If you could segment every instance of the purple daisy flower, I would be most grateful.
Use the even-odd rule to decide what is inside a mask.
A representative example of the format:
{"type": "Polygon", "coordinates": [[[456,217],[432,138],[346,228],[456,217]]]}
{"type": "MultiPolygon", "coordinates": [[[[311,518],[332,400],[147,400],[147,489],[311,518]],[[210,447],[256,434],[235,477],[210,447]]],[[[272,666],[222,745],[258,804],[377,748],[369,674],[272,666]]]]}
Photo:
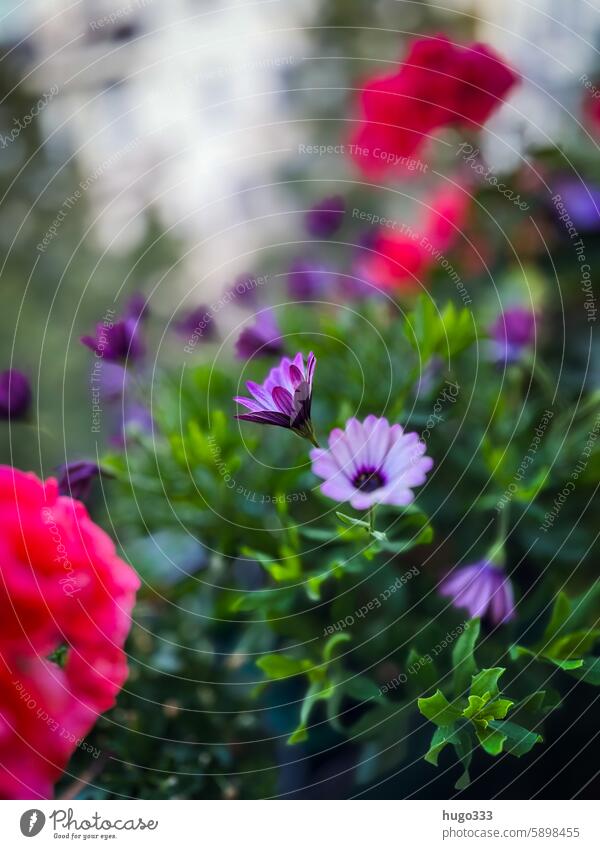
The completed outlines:
{"type": "Polygon", "coordinates": [[[433,467],[433,460],[424,455],[426,447],[416,432],[406,433],[399,424],[390,425],[387,419],[369,415],[362,423],[354,418],[349,419],[344,430],[334,428],[329,437],[329,449],[313,449],[310,454],[313,472],[325,481],[321,486],[321,492],[328,497],[341,502],[349,501],[356,510],[367,510],[377,504],[407,505],[415,499],[411,488],[425,483],[427,473],[433,467]]]}
{"type": "Polygon", "coordinates": [[[335,234],[342,224],[346,209],[345,199],[342,196],[336,195],[324,198],[316,204],[306,213],[305,222],[307,231],[313,236],[319,238],[328,238],[335,234]]]}
{"type": "Polygon", "coordinates": [[[135,318],[129,318],[119,319],[113,323],[100,323],[96,325],[96,336],[83,336],[80,341],[94,352],[98,357],[111,362],[128,361],[133,362],[143,358],[144,349],[139,330],[139,321],[135,318]]]}
{"type": "Polygon", "coordinates": [[[251,412],[237,415],[238,419],[288,428],[317,445],[311,420],[312,385],[316,363],[316,359],[312,351],[308,356],[305,367],[303,354],[299,353],[291,360],[285,356],[277,367],[272,369],[262,386],[249,380],[246,385],[253,398],[235,397],[235,401],[247,408],[251,412]]]}
{"type": "Polygon", "coordinates": [[[518,361],[522,353],[534,343],[536,331],[536,314],[529,309],[520,306],[516,306],[507,309],[498,317],[490,329],[490,334],[494,344],[494,358],[500,362],[514,362],[518,361]]]}
{"type": "Polygon", "coordinates": [[[251,327],[245,328],[241,333],[236,342],[236,354],[239,359],[249,359],[255,356],[281,355],[283,351],[283,345],[281,337],[281,332],[272,311],[266,309],[257,315],[255,324],[251,327]]]}
{"type": "Polygon", "coordinates": [[[16,369],[10,369],[0,373],[0,418],[14,420],[23,418],[27,415],[31,402],[31,390],[29,381],[25,374],[16,369]]]}
{"type": "Polygon", "coordinates": [[[515,614],[514,596],[511,581],[505,574],[504,569],[487,559],[455,570],[442,582],[439,590],[442,596],[450,598],[455,607],[467,609],[472,618],[480,618],[487,615],[493,624],[497,625],[512,620],[515,614]]]}
{"type": "Polygon", "coordinates": [[[100,473],[100,469],[95,463],[83,460],[81,460],[62,465],[59,470],[58,481],[59,491],[60,495],[68,496],[81,501],[85,500],[89,494],[93,479],[100,473]]]}

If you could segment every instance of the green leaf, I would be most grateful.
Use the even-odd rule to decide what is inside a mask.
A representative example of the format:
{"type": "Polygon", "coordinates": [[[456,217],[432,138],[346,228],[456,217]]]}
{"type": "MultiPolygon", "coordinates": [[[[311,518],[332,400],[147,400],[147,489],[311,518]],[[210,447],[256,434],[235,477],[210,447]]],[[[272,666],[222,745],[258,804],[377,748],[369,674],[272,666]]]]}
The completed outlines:
{"type": "Polygon", "coordinates": [[[439,726],[447,726],[453,724],[462,717],[462,711],[448,701],[439,688],[434,695],[428,698],[422,698],[418,699],[418,707],[422,715],[439,726]]]}
{"type": "Polygon", "coordinates": [[[452,652],[452,658],[454,670],[453,677],[453,690],[456,698],[466,695],[473,675],[478,670],[474,656],[474,649],[480,633],[480,619],[473,619],[466,624],[466,628],[457,641],[452,652]]]}
{"type": "Polygon", "coordinates": [[[351,726],[350,733],[353,740],[364,739],[372,737],[379,739],[386,733],[386,728],[390,722],[394,729],[406,722],[405,717],[409,712],[408,703],[391,703],[384,699],[378,703],[355,723],[351,726]]]}
{"type": "Polygon", "coordinates": [[[504,743],[507,739],[507,735],[500,730],[493,727],[478,727],[476,732],[478,740],[486,752],[493,756],[499,755],[503,750],[504,743]]]}
{"type": "Polygon", "coordinates": [[[258,561],[265,570],[273,577],[276,582],[296,581],[302,577],[302,571],[300,559],[294,551],[287,545],[283,545],[280,550],[281,558],[274,558],[264,553],[245,546],[241,548],[242,555],[250,559],[258,561]]]}
{"type": "Polygon", "coordinates": [[[543,740],[542,736],[526,729],[512,721],[507,720],[501,721],[492,720],[489,725],[493,730],[505,736],[505,750],[512,755],[519,757],[529,752],[535,744],[543,740]]]}
{"type": "Polygon", "coordinates": [[[595,629],[593,630],[579,630],[558,638],[554,640],[544,652],[544,656],[554,659],[561,659],[580,658],[591,650],[598,641],[600,634],[600,630],[595,629]]]}
{"type": "Polygon", "coordinates": [[[425,761],[437,767],[439,755],[446,746],[454,743],[456,739],[457,729],[453,724],[449,726],[441,726],[437,727],[431,740],[430,747],[424,758],[425,761]]]}
{"type": "Polygon", "coordinates": [[[440,753],[448,744],[453,746],[459,761],[463,767],[463,772],[455,784],[456,789],[465,789],[470,783],[469,769],[472,757],[473,748],[470,734],[467,730],[450,725],[438,727],[432,737],[429,749],[423,759],[437,767],[440,753]]]}
{"type": "Polygon", "coordinates": [[[467,719],[473,720],[478,719],[484,710],[486,705],[490,698],[490,694],[486,692],[485,697],[483,697],[476,695],[468,695],[468,704],[462,712],[462,716],[467,719]]]}
{"type": "Polygon", "coordinates": [[[383,696],[379,687],[369,678],[363,675],[359,675],[348,679],[339,685],[343,689],[346,694],[359,701],[382,700],[383,696]]]}
{"type": "Polygon", "coordinates": [[[499,691],[498,684],[499,679],[505,671],[505,668],[497,667],[481,670],[477,675],[473,676],[470,691],[472,695],[484,697],[487,693],[488,698],[497,696],[499,691]]]}
{"type": "Polygon", "coordinates": [[[271,654],[260,657],[256,662],[256,666],[260,668],[270,680],[276,680],[286,679],[306,672],[312,668],[311,662],[306,659],[298,659],[282,654],[271,654]]]}
{"type": "Polygon", "coordinates": [[[470,735],[466,730],[462,730],[457,733],[457,737],[455,747],[457,755],[463,767],[463,773],[459,778],[455,784],[455,788],[459,790],[466,789],[470,783],[470,776],[469,771],[473,750],[472,740],[470,735]]]}
{"type": "Polygon", "coordinates": [[[287,740],[287,745],[293,745],[308,740],[308,723],[312,710],[318,701],[330,699],[336,690],[330,682],[315,682],[309,686],[301,707],[299,724],[287,740]]]}
{"type": "Polygon", "coordinates": [[[506,699],[497,699],[487,704],[485,711],[485,716],[487,720],[490,717],[494,719],[504,719],[509,711],[514,705],[513,701],[506,699]]]}
{"type": "Polygon", "coordinates": [[[545,716],[560,705],[561,701],[560,695],[554,691],[549,691],[543,690],[534,692],[515,705],[511,715],[511,721],[524,725],[527,727],[539,724],[545,716]]]}
{"type": "Polygon", "coordinates": [[[549,644],[559,633],[570,616],[571,610],[571,603],[565,592],[560,592],[555,600],[550,620],[544,632],[543,641],[545,645],[549,644]]]}
{"type": "Polygon", "coordinates": [[[339,520],[345,525],[352,527],[358,527],[363,528],[369,530],[369,522],[355,518],[341,512],[336,511],[336,515],[339,520]]]}
{"type": "Polygon", "coordinates": [[[582,659],[580,668],[568,670],[570,675],[591,685],[600,686],[600,658],[592,657],[587,657],[582,659]]]}
{"type": "Polygon", "coordinates": [[[325,663],[329,663],[332,661],[335,648],[340,644],[346,642],[351,641],[352,638],[350,634],[346,633],[341,633],[331,636],[327,641],[323,650],[322,656],[325,663]]]}

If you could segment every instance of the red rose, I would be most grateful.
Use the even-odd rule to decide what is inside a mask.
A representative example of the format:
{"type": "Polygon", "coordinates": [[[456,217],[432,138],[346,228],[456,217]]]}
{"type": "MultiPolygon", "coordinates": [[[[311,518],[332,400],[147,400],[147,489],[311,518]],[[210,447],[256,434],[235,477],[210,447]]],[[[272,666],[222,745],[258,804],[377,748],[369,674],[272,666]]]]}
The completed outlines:
{"type": "Polygon", "coordinates": [[[420,38],[412,43],[406,60],[394,74],[375,77],[365,83],[360,99],[362,122],[351,143],[351,153],[363,173],[374,175],[404,164],[403,160],[412,156],[435,130],[445,126],[482,126],[519,78],[488,46],[476,43],[466,46],[457,45],[444,36],[420,38]]]}
{"type": "Polygon", "coordinates": [[[131,614],[139,581],[134,571],[116,555],[112,540],[91,521],[83,504],[58,494],[57,482],[52,479],[42,483],[35,475],[0,465],[0,610],[0,783],[1,798],[50,798],[53,787],[79,741],[90,731],[99,714],[111,707],[127,676],[127,664],[123,646],[131,625],[131,614]],[[63,654],[60,664],[48,658],[59,649],[63,654]]]}

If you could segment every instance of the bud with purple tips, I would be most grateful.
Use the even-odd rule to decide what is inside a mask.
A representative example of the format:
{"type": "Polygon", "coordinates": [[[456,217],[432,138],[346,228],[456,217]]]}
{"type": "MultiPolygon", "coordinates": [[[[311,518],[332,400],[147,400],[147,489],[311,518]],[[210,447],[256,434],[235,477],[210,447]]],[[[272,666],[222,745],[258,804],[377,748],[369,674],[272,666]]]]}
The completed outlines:
{"type": "Polygon", "coordinates": [[[59,470],[58,481],[59,493],[64,496],[68,496],[77,500],[84,501],[89,495],[93,479],[100,474],[100,469],[95,463],[82,460],[62,465],[59,470]]]}
{"type": "Polygon", "coordinates": [[[261,385],[248,380],[247,387],[253,398],[235,397],[235,401],[247,408],[251,412],[237,415],[237,419],[288,428],[317,445],[311,418],[312,386],[316,361],[314,354],[310,353],[305,367],[303,353],[299,353],[291,360],[284,356],[279,366],[271,370],[265,382],[261,385]]]}

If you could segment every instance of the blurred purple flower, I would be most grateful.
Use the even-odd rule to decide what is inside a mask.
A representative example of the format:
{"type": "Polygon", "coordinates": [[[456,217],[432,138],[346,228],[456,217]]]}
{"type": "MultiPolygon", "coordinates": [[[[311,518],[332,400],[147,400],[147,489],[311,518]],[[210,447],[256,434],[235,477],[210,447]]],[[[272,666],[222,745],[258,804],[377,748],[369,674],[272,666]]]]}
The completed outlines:
{"type": "Polygon", "coordinates": [[[31,390],[28,378],[20,371],[16,369],[10,369],[0,373],[0,418],[15,420],[25,418],[28,412],[31,402],[31,390]]]}
{"type": "Polygon", "coordinates": [[[409,505],[415,498],[411,488],[423,484],[434,460],[424,455],[426,447],[416,432],[406,434],[399,424],[390,425],[387,419],[369,415],[362,423],[354,418],[349,419],[344,430],[334,428],[329,437],[329,449],[316,448],[310,452],[313,472],[325,481],[321,486],[321,492],[328,497],[340,502],[349,502],[356,510],[367,510],[377,504],[409,505]]]}
{"type": "Polygon", "coordinates": [[[91,373],[91,384],[94,390],[98,390],[101,401],[109,403],[116,401],[124,395],[129,386],[129,375],[127,369],[120,364],[108,361],[95,361],[91,373]]]}
{"type": "Polygon", "coordinates": [[[316,204],[306,213],[305,220],[306,229],[313,236],[319,238],[328,238],[335,234],[342,224],[346,209],[345,199],[341,196],[335,195],[323,199],[316,204]]]}
{"type": "Polygon", "coordinates": [[[180,335],[194,341],[194,345],[198,341],[214,341],[217,337],[216,327],[214,318],[208,305],[199,305],[176,319],[173,324],[174,330],[180,335]]]}
{"type": "Polygon", "coordinates": [[[83,460],[65,464],[60,467],[58,477],[58,485],[60,495],[71,497],[78,500],[83,501],[88,497],[91,487],[93,479],[100,473],[99,467],[94,463],[83,460]]]}
{"type": "Polygon", "coordinates": [[[258,292],[260,288],[264,286],[268,279],[267,276],[254,275],[250,273],[244,273],[236,277],[232,286],[225,290],[224,298],[228,300],[234,300],[242,304],[254,305],[257,301],[258,292]]]}
{"type": "Polygon", "coordinates": [[[98,357],[111,362],[129,361],[134,362],[142,358],[144,353],[144,346],[141,338],[139,322],[136,318],[117,319],[114,323],[102,322],[96,325],[96,337],[88,336],[81,337],[81,342],[93,351],[98,357]]]}
{"type": "Polygon", "coordinates": [[[536,314],[525,307],[516,306],[505,310],[496,320],[490,329],[490,334],[494,344],[494,358],[500,362],[515,362],[519,360],[524,350],[531,346],[535,342],[536,328],[536,314]]]}
{"type": "Polygon", "coordinates": [[[515,608],[512,584],[501,566],[496,565],[489,560],[485,559],[474,564],[454,570],[441,584],[440,591],[442,596],[450,598],[454,607],[466,609],[473,619],[488,616],[493,624],[498,625],[512,620],[515,615],[515,608]]]}
{"type": "Polygon", "coordinates": [[[236,354],[239,359],[249,359],[254,356],[281,355],[284,350],[279,327],[273,314],[270,310],[265,310],[258,314],[254,325],[243,330],[237,340],[236,345],[236,354]]]}
{"type": "Polygon", "coordinates": [[[314,354],[310,353],[305,367],[303,354],[298,352],[293,361],[284,356],[279,365],[271,370],[267,378],[261,386],[249,380],[246,385],[253,398],[237,397],[233,399],[252,412],[236,415],[237,419],[287,428],[317,444],[311,420],[312,386],[316,361],[314,354]]]}
{"type": "Polygon", "coordinates": [[[326,293],[329,280],[332,276],[331,271],[324,265],[311,260],[296,258],[291,264],[287,279],[290,296],[294,299],[299,301],[320,299],[326,293]]]}
{"type": "Polygon", "coordinates": [[[148,408],[138,401],[125,401],[124,405],[119,408],[119,414],[121,418],[119,432],[114,435],[111,439],[111,443],[118,447],[123,447],[126,443],[131,431],[146,435],[152,435],[154,430],[154,421],[148,408]]]}
{"type": "Polygon", "coordinates": [[[556,188],[557,193],[561,198],[568,213],[576,227],[588,231],[600,229],[600,186],[592,183],[586,183],[577,178],[566,178],[559,182],[556,188]]]}
{"type": "Polygon", "coordinates": [[[134,292],[128,299],[125,305],[124,313],[125,317],[141,321],[147,318],[149,313],[149,304],[144,294],[140,292],[134,292]]]}
{"type": "Polygon", "coordinates": [[[415,382],[414,393],[417,398],[420,396],[427,396],[437,385],[442,372],[444,363],[441,357],[434,354],[424,366],[417,381],[415,382]]]}

